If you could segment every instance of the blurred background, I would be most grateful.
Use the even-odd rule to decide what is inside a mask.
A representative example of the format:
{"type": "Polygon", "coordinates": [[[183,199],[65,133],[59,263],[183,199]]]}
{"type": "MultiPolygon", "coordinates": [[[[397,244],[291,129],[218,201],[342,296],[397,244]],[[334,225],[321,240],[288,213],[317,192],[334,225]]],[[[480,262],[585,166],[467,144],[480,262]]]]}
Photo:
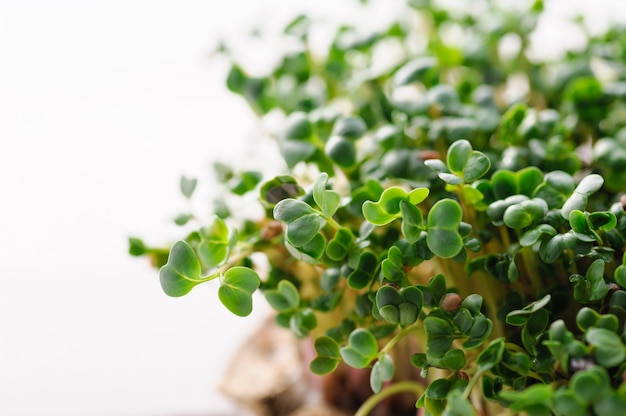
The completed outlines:
{"type": "MultiPolygon", "coordinates": [[[[196,199],[200,212],[218,191],[210,163],[220,161],[281,169],[273,161],[273,146],[262,137],[256,119],[241,99],[227,92],[224,83],[228,63],[211,55],[221,38],[245,51],[247,35],[255,28],[276,29],[300,11],[332,19],[357,19],[367,26],[395,11],[402,1],[375,1],[374,11],[364,15],[356,0],[283,1],[271,0],[192,1],[140,0],[0,0],[0,365],[0,415],[129,415],[238,415],[235,405],[215,389],[235,348],[269,311],[260,297],[250,320],[232,316],[217,300],[217,285],[201,285],[184,298],[169,298],[161,292],[157,272],[143,259],[129,257],[127,238],[134,234],[157,246],[181,235],[171,219],[188,207],[177,189],[181,174],[200,178],[196,199]]],[[[545,0],[548,14],[537,30],[537,53],[552,54],[577,45],[581,37],[566,20],[578,12],[583,12],[592,31],[612,19],[626,20],[626,3],[620,0],[545,0]]],[[[259,52],[251,58],[260,68],[267,63],[259,52]]]]}

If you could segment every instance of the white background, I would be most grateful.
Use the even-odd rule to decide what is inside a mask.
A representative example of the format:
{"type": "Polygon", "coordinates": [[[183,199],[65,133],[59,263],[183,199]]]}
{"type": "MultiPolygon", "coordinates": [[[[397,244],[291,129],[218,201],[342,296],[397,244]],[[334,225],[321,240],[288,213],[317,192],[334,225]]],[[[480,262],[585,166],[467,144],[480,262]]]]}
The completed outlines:
{"type": "MultiPolygon", "coordinates": [[[[200,177],[199,206],[218,191],[209,185],[211,160],[263,162],[259,147],[272,149],[259,135],[254,119],[241,100],[224,90],[225,64],[208,56],[221,35],[240,41],[253,24],[279,20],[304,6],[304,1],[255,0],[203,1],[127,0],[0,1],[0,414],[9,416],[100,415],[198,415],[237,414],[231,404],[214,390],[232,350],[265,314],[266,308],[261,301],[251,320],[234,317],[218,303],[214,285],[203,285],[184,298],[172,299],[161,293],[157,273],[145,260],[127,256],[127,236],[144,236],[149,244],[158,244],[180,236],[170,219],[187,207],[177,191],[180,174],[200,177]]],[[[596,23],[611,17],[626,20],[626,9],[620,0],[594,1],[588,12],[596,23]]],[[[555,19],[544,22],[541,43],[559,46],[575,43],[576,36],[564,36],[566,27],[555,19]]],[[[307,7],[329,15],[350,16],[356,2],[334,0],[311,3],[307,7]]],[[[574,4],[579,10],[584,2],[546,1],[556,18],[564,16],[574,4]]]]}

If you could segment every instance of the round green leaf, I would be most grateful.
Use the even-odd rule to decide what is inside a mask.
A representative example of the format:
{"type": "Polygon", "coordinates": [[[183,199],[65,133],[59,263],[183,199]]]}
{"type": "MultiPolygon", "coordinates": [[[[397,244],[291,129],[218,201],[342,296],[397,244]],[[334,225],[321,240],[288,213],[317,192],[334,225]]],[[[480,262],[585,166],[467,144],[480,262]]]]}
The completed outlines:
{"type": "Polygon", "coordinates": [[[419,309],[421,309],[423,304],[424,300],[423,294],[421,290],[414,286],[409,286],[401,289],[399,293],[402,299],[402,302],[409,303],[415,306],[419,309]]]}
{"type": "Polygon", "coordinates": [[[419,310],[418,307],[413,304],[406,302],[404,302],[399,305],[399,324],[403,326],[407,326],[415,323],[418,317],[419,310]]]}
{"type": "Polygon", "coordinates": [[[538,168],[534,166],[529,166],[517,172],[516,176],[517,180],[518,192],[521,194],[531,197],[536,189],[544,180],[544,175],[542,171],[538,168]]]}
{"type": "Polygon", "coordinates": [[[390,380],[393,376],[395,370],[393,362],[391,358],[388,354],[383,354],[377,361],[374,365],[372,369],[370,376],[370,385],[374,393],[379,393],[382,387],[382,382],[390,380]]]}
{"type": "Polygon", "coordinates": [[[528,247],[534,245],[538,241],[546,236],[553,236],[557,234],[556,229],[548,224],[540,224],[540,225],[524,233],[520,239],[520,245],[524,247],[528,247]]]}
{"type": "Polygon", "coordinates": [[[549,311],[545,309],[541,309],[530,315],[526,324],[525,328],[531,336],[535,338],[539,336],[545,329],[548,323],[549,319],[549,311]]]}
{"type": "Polygon", "coordinates": [[[378,355],[378,345],[375,337],[369,330],[362,328],[358,328],[351,333],[348,340],[348,345],[340,349],[340,353],[344,361],[349,365],[356,368],[366,368],[372,360],[378,355]]]}
{"type": "Polygon", "coordinates": [[[426,188],[417,188],[408,193],[403,188],[393,186],[384,190],[377,202],[367,201],[363,204],[363,215],[368,221],[376,225],[384,225],[401,216],[401,205],[402,201],[406,201],[411,204],[416,205],[422,202],[428,195],[430,191],[426,188]]]}
{"type": "Polygon", "coordinates": [[[302,246],[297,248],[298,251],[305,256],[307,256],[301,259],[312,264],[316,264],[316,261],[320,259],[327,245],[326,239],[322,233],[318,232],[314,236],[313,238],[302,246]],[[307,259],[308,256],[311,259],[307,259]]]}
{"type": "Polygon", "coordinates": [[[449,169],[454,174],[461,177],[466,182],[473,182],[477,180],[487,173],[491,167],[491,162],[487,156],[480,152],[472,149],[470,142],[466,140],[456,140],[448,149],[448,153],[446,161],[449,169]]]}
{"type": "Polygon", "coordinates": [[[236,93],[243,93],[248,77],[238,65],[233,64],[227,76],[226,85],[229,90],[236,93]]]}
{"type": "Polygon", "coordinates": [[[551,295],[547,294],[542,298],[536,301],[529,304],[522,309],[509,312],[506,316],[506,323],[510,325],[517,326],[524,325],[527,321],[529,316],[543,308],[549,303],[551,299],[551,295]]]}
{"type": "Polygon", "coordinates": [[[475,181],[481,178],[488,172],[491,167],[491,161],[486,155],[481,152],[477,151],[473,151],[470,158],[466,164],[463,170],[463,179],[466,183],[470,183],[475,181]]]}
{"type": "Polygon", "coordinates": [[[457,327],[462,333],[467,334],[471,329],[474,321],[472,316],[470,312],[467,308],[460,308],[454,317],[454,322],[457,327]]]}
{"type": "Polygon", "coordinates": [[[576,320],[577,325],[582,331],[586,331],[589,328],[596,325],[596,323],[601,315],[594,310],[588,307],[584,307],[577,313],[576,320]]]}
{"type": "Polygon", "coordinates": [[[497,170],[492,176],[491,181],[495,197],[499,200],[518,194],[517,178],[514,172],[506,170],[497,170]]]}
{"type": "Polygon", "coordinates": [[[350,288],[359,290],[364,288],[373,281],[376,272],[378,268],[378,260],[375,254],[366,250],[360,255],[357,268],[348,276],[347,283],[350,288]]]}
{"type": "Polygon", "coordinates": [[[475,188],[471,185],[464,185],[462,189],[463,200],[467,202],[468,204],[472,205],[476,205],[480,203],[484,198],[484,196],[482,192],[475,188]]]}
{"type": "Polygon", "coordinates": [[[513,370],[522,375],[526,375],[530,371],[531,365],[531,359],[529,355],[524,352],[510,352],[509,350],[505,349],[502,360],[502,364],[508,368],[513,370]]]}
{"type": "Polygon", "coordinates": [[[595,347],[594,352],[594,357],[599,364],[605,367],[613,367],[622,364],[626,358],[626,348],[617,334],[604,328],[590,328],[585,334],[585,338],[587,342],[595,347]]]}
{"type": "Polygon", "coordinates": [[[322,277],[320,282],[323,288],[326,292],[330,292],[337,284],[341,278],[341,270],[336,267],[332,267],[327,269],[322,273],[322,277]]]}
{"type": "Polygon", "coordinates": [[[587,218],[583,212],[579,210],[573,210],[570,212],[569,219],[570,227],[575,231],[581,233],[585,233],[589,231],[589,225],[587,222],[587,218]]]}
{"type": "Polygon", "coordinates": [[[589,369],[587,370],[578,372],[574,374],[571,380],[571,388],[578,398],[586,402],[594,401],[597,398],[602,396],[603,391],[606,386],[600,373],[594,369],[589,369]]]}
{"type": "Polygon", "coordinates": [[[350,334],[349,341],[349,345],[360,353],[365,356],[375,356],[378,352],[378,346],[375,338],[373,334],[367,329],[359,328],[354,331],[350,334]]]}
{"type": "Polygon", "coordinates": [[[544,181],[535,190],[532,195],[535,198],[540,198],[547,202],[550,209],[561,208],[572,192],[575,187],[575,182],[571,175],[562,171],[554,171],[545,174],[544,181]]]}
{"type": "Polygon", "coordinates": [[[452,386],[452,380],[445,378],[441,378],[433,381],[429,384],[425,392],[426,397],[436,400],[444,400],[447,396],[449,391],[452,386]]]}
{"type": "Polygon", "coordinates": [[[504,223],[509,227],[515,229],[522,229],[540,221],[547,212],[547,204],[543,201],[539,199],[534,199],[532,200],[526,200],[514,205],[509,206],[505,211],[503,217],[504,223]]]}
{"type": "Polygon", "coordinates": [[[324,172],[318,176],[313,188],[313,196],[315,201],[326,217],[331,217],[336,211],[340,202],[340,197],[338,193],[334,191],[326,189],[328,178],[328,174],[324,172]]]}
{"type": "Polygon", "coordinates": [[[504,338],[499,338],[492,341],[479,355],[477,359],[478,370],[482,372],[486,371],[492,368],[499,362],[502,357],[504,350],[504,338]]]}
{"type": "Polygon", "coordinates": [[[212,222],[208,227],[203,227],[200,231],[200,242],[197,247],[199,257],[203,264],[210,268],[216,267],[224,263],[228,258],[231,248],[236,244],[237,238],[237,232],[233,229],[229,229],[225,222],[220,217],[214,217],[212,222]]]}
{"type": "Polygon", "coordinates": [[[252,295],[256,289],[260,286],[261,281],[257,273],[253,270],[246,267],[236,266],[227,270],[221,280],[221,285],[218,291],[218,296],[221,302],[234,314],[240,316],[246,316],[250,314],[252,310],[252,295]]]}
{"type": "Polygon", "coordinates": [[[604,180],[599,174],[591,174],[584,177],[569,198],[564,204],[561,210],[562,218],[569,219],[570,213],[574,210],[584,211],[589,196],[597,191],[602,187],[604,180]]]}
{"type": "Polygon", "coordinates": [[[429,56],[420,56],[410,61],[398,69],[393,76],[393,83],[396,87],[405,85],[420,80],[424,77],[434,68],[438,65],[438,61],[436,58],[429,56]]]}
{"type": "Polygon", "coordinates": [[[463,177],[463,172],[472,154],[472,147],[468,140],[457,140],[449,147],[447,155],[447,165],[451,172],[459,176],[463,177]]]}
{"type": "Polygon", "coordinates": [[[411,364],[417,368],[424,368],[427,364],[428,366],[428,362],[426,354],[422,353],[414,353],[410,358],[410,360],[411,364]]]}
{"type": "Polygon", "coordinates": [[[363,204],[362,209],[363,215],[366,219],[366,220],[375,225],[384,225],[399,217],[397,214],[390,214],[384,210],[382,206],[378,203],[367,201],[363,204]]]}
{"type": "Polygon", "coordinates": [[[315,350],[318,356],[320,356],[334,359],[339,360],[341,356],[339,346],[335,340],[327,336],[322,336],[315,339],[314,346],[315,350]]]}
{"type": "Polygon", "coordinates": [[[464,299],[461,306],[468,309],[473,315],[479,314],[481,310],[483,303],[483,299],[481,295],[477,294],[471,294],[464,299]]]}
{"type": "Polygon", "coordinates": [[[294,334],[299,338],[303,338],[307,336],[311,330],[315,329],[317,325],[317,319],[314,313],[310,308],[305,308],[307,309],[299,310],[292,314],[289,320],[289,327],[294,334]]]}
{"type": "Polygon", "coordinates": [[[474,408],[470,402],[462,396],[462,392],[453,389],[447,397],[446,406],[441,416],[475,416],[475,412],[474,408]]]}
{"type": "Polygon", "coordinates": [[[336,368],[341,360],[325,357],[320,357],[318,356],[313,359],[310,364],[309,367],[312,373],[319,375],[324,375],[332,373],[336,368]]]}
{"type": "Polygon", "coordinates": [[[396,246],[392,246],[388,252],[388,257],[382,261],[381,265],[381,269],[384,276],[387,280],[396,282],[400,280],[406,276],[403,263],[403,255],[400,249],[396,246]]]}
{"type": "Polygon", "coordinates": [[[617,225],[617,217],[612,212],[606,211],[608,212],[595,212],[589,214],[589,222],[594,229],[602,230],[606,231],[611,230],[617,225]]]}
{"type": "Polygon", "coordinates": [[[449,322],[441,318],[433,316],[429,316],[424,319],[424,326],[427,336],[427,353],[428,357],[440,357],[444,356],[446,352],[450,350],[452,343],[455,338],[455,330],[449,322]]]}
{"type": "Polygon", "coordinates": [[[400,205],[402,216],[402,231],[406,239],[410,243],[415,243],[419,238],[423,230],[423,217],[421,211],[414,205],[406,201],[401,201],[400,205]]]}
{"type": "Polygon", "coordinates": [[[298,141],[305,141],[310,139],[313,133],[313,128],[312,123],[308,120],[306,112],[292,112],[287,119],[285,130],[283,131],[282,138],[283,140],[298,141]]]}
{"type": "Polygon", "coordinates": [[[614,275],[615,280],[620,287],[625,288],[626,288],[626,266],[622,265],[621,265],[616,268],[614,275]]]}
{"type": "Polygon", "coordinates": [[[276,290],[266,290],[264,293],[266,299],[273,308],[279,312],[282,312],[294,309],[298,307],[300,302],[300,297],[297,289],[290,281],[282,280],[278,284],[276,290]]]}
{"type": "Polygon", "coordinates": [[[400,213],[400,202],[408,199],[408,193],[403,189],[399,187],[391,187],[384,190],[382,194],[379,202],[385,212],[396,215],[400,213]]]}
{"type": "Polygon", "coordinates": [[[161,286],[164,292],[168,295],[173,297],[177,297],[185,295],[197,284],[203,282],[200,275],[201,271],[201,266],[197,256],[192,248],[187,242],[180,240],[173,245],[170,251],[167,263],[161,268],[159,273],[161,286]]]}
{"type": "Polygon", "coordinates": [[[399,294],[395,288],[391,286],[382,286],[377,290],[375,299],[376,305],[379,309],[387,305],[398,306],[401,299],[399,294]]]}
{"type": "Polygon", "coordinates": [[[283,141],[279,141],[279,150],[289,168],[292,168],[300,162],[303,162],[308,160],[316,153],[317,149],[313,143],[302,141],[287,140],[283,141]]]}
{"type": "Polygon", "coordinates": [[[182,176],[180,180],[180,188],[181,192],[185,198],[190,199],[196,187],[198,182],[196,178],[188,178],[184,176],[182,176]]]}
{"type": "Polygon", "coordinates": [[[594,301],[603,299],[609,291],[608,285],[606,283],[604,279],[604,272],[605,264],[602,259],[597,259],[590,265],[587,271],[586,276],[589,283],[589,300],[594,301]]]}
{"type": "Polygon", "coordinates": [[[462,210],[460,206],[456,201],[449,199],[444,199],[437,202],[431,209],[428,215],[427,224],[427,245],[436,255],[442,258],[451,258],[458,254],[463,248],[463,241],[458,231],[459,226],[462,219],[462,210]]]}
{"type": "Polygon", "coordinates": [[[331,160],[333,160],[337,165],[346,168],[350,167],[356,163],[356,148],[353,142],[341,136],[332,136],[327,142],[325,146],[325,152],[331,160]]]}
{"type": "Polygon", "coordinates": [[[417,205],[424,201],[428,196],[430,192],[431,191],[427,188],[415,188],[408,193],[409,201],[412,205],[417,205]]]}
{"type": "Polygon", "coordinates": [[[309,215],[305,215],[296,219],[288,224],[286,232],[287,241],[295,247],[302,247],[315,238],[321,227],[321,222],[320,217],[316,214],[311,214],[309,215]]]}
{"type": "Polygon", "coordinates": [[[510,407],[513,410],[517,412],[524,412],[527,414],[535,416],[549,416],[552,403],[553,386],[546,384],[538,383],[520,391],[512,391],[504,390],[499,393],[499,396],[503,399],[511,402],[510,407]]]}
{"type": "Polygon", "coordinates": [[[605,395],[593,403],[594,414],[599,415],[618,415],[623,412],[626,407],[626,398],[624,394],[624,388],[622,383],[621,394],[614,392],[607,394],[605,389],[605,395]]]}
{"type": "Polygon", "coordinates": [[[391,324],[396,325],[400,324],[400,318],[401,318],[399,306],[389,304],[378,308],[378,311],[381,317],[391,324]]]}
{"type": "Polygon", "coordinates": [[[540,247],[539,252],[542,261],[549,264],[554,263],[567,247],[566,238],[566,234],[557,234],[551,238],[543,241],[540,247]]]}
{"type": "Polygon", "coordinates": [[[586,404],[573,392],[568,389],[560,389],[554,392],[554,409],[559,415],[568,416],[582,416],[586,414],[586,404]]]}
{"type": "Polygon", "coordinates": [[[468,334],[469,338],[485,340],[484,339],[488,336],[491,331],[492,327],[492,322],[487,318],[483,316],[478,316],[474,318],[474,322],[468,334]]]}
{"type": "Polygon", "coordinates": [[[337,232],[333,238],[328,244],[325,251],[327,255],[331,260],[338,261],[342,260],[348,253],[354,242],[354,236],[351,231],[347,228],[340,228],[337,232]]]}
{"type": "Polygon", "coordinates": [[[303,201],[291,198],[284,199],[277,203],[273,210],[273,215],[275,219],[284,223],[288,224],[303,216],[315,213],[315,210],[309,205],[303,201]]]}
{"type": "Polygon", "coordinates": [[[438,176],[442,180],[446,183],[452,185],[459,185],[463,183],[463,179],[455,174],[449,172],[448,167],[441,160],[435,159],[430,159],[425,161],[424,160],[424,164],[429,167],[436,171],[438,176]]]}
{"type": "Polygon", "coordinates": [[[457,371],[461,370],[466,364],[466,359],[464,351],[460,349],[451,349],[445,353],[442,357],[435,360],[432,363],[434,367],[445,369],[451,369],[457,371]]]}
{"type": "Polygon", "coordinates": [[[365,134],[367,127],[364,121],[359,117],[347,117],[338,120],[333,127],[332,135],[335,135],[354,140],[361,138],[365,134]]]}

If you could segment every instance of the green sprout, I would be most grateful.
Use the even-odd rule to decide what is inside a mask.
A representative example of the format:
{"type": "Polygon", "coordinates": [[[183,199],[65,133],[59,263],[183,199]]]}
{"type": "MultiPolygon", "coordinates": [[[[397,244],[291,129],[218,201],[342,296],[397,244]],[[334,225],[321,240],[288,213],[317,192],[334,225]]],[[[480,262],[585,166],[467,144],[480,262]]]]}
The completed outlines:
{"type": "MultiPolygon", "coordinates": [[[[252,313],[254,292],[260,291],[275,313],[276,323],[292,331],[302,345],[313,345],[309,370],[327,380],[358,374],[372,394],[331,404],[348,413],[363,416],[392,403],[400,414],[415,414],[415,405],[426,415],[462,416],[511,414],[548,415],[622,415],[626,406],[626,52],[626,29],[616,24],[597,34],[586,31],[586,47],[549,62],[530,58],[531,36],[543,13],[543,1],[534,1],[523,11],[485,0],[451,9],[431,0],[410,0],[394,21],[370,34],[349,23],[336,27],[323,54],[312,47],[321,21],[301,15],[285,26],[283,37],[293,47],[276,52],[276,66],[265,74],[252,76],[227,47],[220,52],[232,63],[225,85],[244,100],[259,119],[284,119],[280,128],[266,132],[276,141],[278,162],[270,174],[217,163],[214,168],[225,195],[208,221],[191,212],[182,212],[174,221],[192,230],[170,245],[153,249],[136,237],[129,238],[130,254],[149,257],[160,270],[160,284],[168,296],[183,296],[200,284],[219,284],[217,299],[236,316],[252,313]],[[239,218],[235,201],[259,203],[261,216],[239,218]],[[501,39],[516,38],[519,48],[512,54],[502,54],[501,39]],[[402,392],[414,396],[408,406],[398,399],[402,392]],[[449,33],[464,34],[453,43],[449,33]],[[522,83],[521,94],[510,87],[522,83]]],[[[194,199],[197,179],[182,177],[179,188],[184,200],[194,199]]],[[[358,10],[365,13],[370,7],[365,0],[358,10]]],[[[574,23],[585,29],[584,17],[574,23]]]]}

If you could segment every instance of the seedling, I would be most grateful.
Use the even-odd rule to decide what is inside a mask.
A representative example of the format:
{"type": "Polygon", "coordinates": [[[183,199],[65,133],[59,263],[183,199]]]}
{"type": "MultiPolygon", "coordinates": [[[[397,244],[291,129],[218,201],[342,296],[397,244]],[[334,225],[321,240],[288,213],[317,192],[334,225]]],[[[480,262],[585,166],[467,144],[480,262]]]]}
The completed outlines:
{"type": "MultiPolygon", "coordinates": [[[[626,30],[617,26],[587,37],[587,47],[549,63],[529,59],[530,35],[543,11],[543,2],[535,0],[525,12],[501,8],[496,2],[479,2],[487,11],[475,14],[474,5],[451,10],[428,0],[410,0],[404,13],[382,31],[362,37],[358,27],[340,26],[324,55],[313,52],[310,40],[317,32],[317,20],[301,15],[285,28],[284,37],[301,48],[280,56],[276,68],[264,76],[250,76],[227,47],[221,51],[234,62],[225,85],[242,97],[259,117],[284,115],[281,131],[273,132],[285,167],[273,177],[216,164],[216,171],[227,193],[244,199],[255,195],[265,214],[260,218],[233,217],[227,199],[218,201],[215,217],[205,223],[187,211],[176,218],[179,225],[194,224],[196,229],[167,248],[150,248],[140,238],[131,238],[131,254],[149,256],[160,269],[161,286],[169,296],[183,296],[199,284],[219,284],[218,298],[234,315],[245,316],[252,312],[254,291],[260,290],[276,313],[276,322],[314,346],[311,372],[328,377],[349,367],[362,370],[372,397],[347,411],[363,416],[396,393],[409,392],[426,415],[491,415],[522,412],[531,415],[622,415],[626,406],[626,121],[626,30]],[[500,53],[500,40],[505,36],[518,38],[519,50],[511,56],[500,53]],[[382,49],[397,48],[395,60],[380,63],[382,49]],[[270,269],[259,276],[258,258],[264,254],[270,269]],[[515,97],[509,87],[521,79],[526,89],[515,97]],[[445,35],[454,29],[465,34],[454,44],[445,35]],[[608,78],[596,69],[599,65],[611,73],[608,78]],[[404,371],[410,365],[418,372],[404,371]]],[[[183,177],[180,185],[183,198],[192,199],[198,181],[183,177]]],[[[582,16],[575,24],[585,26],[582,16]]]]}

